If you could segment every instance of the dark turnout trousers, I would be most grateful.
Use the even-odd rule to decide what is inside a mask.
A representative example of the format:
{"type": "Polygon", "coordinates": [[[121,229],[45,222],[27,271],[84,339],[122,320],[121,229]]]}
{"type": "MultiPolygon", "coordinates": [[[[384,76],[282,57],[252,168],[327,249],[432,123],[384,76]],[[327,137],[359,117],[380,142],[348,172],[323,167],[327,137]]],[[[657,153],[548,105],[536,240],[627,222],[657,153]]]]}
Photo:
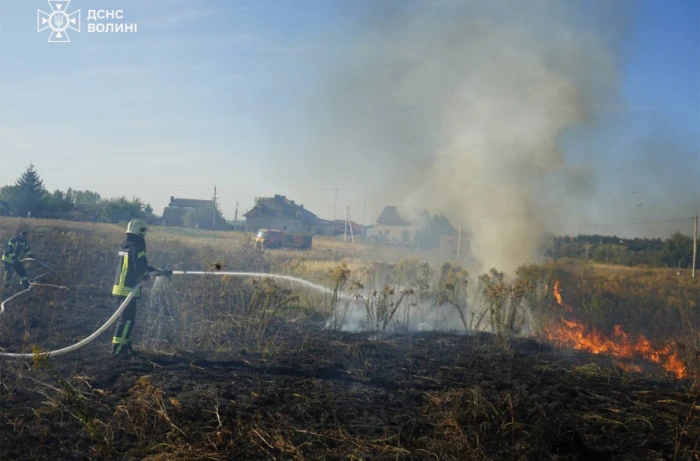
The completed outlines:
{"type": "MultiPolygon", "coordinates": [[[[118,320],[114,335],[112,342],[112,356],[119,356],[125,354],[132,349],[131,342],[131,337],[135,325],[137,301],[136,297],[132,299],[122,312],[118,320]]],[[[120,306],[126,298],[126,296],[122,297],[121,296],[116,298],[117,306],[120,306]]]]}
{"type": "Polygon", "coordinates": [[[30,286],[28,275],[27,277],[26,271],[22,263],[17,261],[13,263],[4,262],[5,267],[4,282],[5,287],[9,287],[13,273],[13,271],[17,273],[20,278],[20,281],[25,290],[30,286]]]}

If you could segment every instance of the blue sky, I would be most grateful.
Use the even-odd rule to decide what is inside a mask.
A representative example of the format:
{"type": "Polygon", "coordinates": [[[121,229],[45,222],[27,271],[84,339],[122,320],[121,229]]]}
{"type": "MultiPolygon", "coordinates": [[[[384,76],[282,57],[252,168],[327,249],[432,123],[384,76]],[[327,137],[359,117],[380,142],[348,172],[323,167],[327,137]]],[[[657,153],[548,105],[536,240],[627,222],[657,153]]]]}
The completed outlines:
{"type": "MultiPolygon", "coordinates": [[[[325,218],[333,216],[333,193],[323,189],[338,187],[353,190],[339,193],[338,209],[352,202],[355,217],[362,220],[365,180],[376,190],[379,179],[350,168],[300,180],[285,173],[305,167],[304,138],[309,135],[305,115],[318,84],[316,70],[344,39],[353,40],[368,2],[305,0],[290,1],[182,0],[72,0],[69,10],[82,10],[82,32],[71,34],[71,44],[47,43],[48,32],[36,32],[37,9],[50,10],[46,0],[2,1],[3,13],[0,17],[0,184],[11,184],[32,161],[49,189],[90,189],[105,196],[138,195],[161,213],[170,196],[210,198],[216,184],[224,216],[232,220],[237,200],[241,213],[251,206],[255,197],[283,193],[325,218]],[[138,23],[137,34],[87,34],[87,9],[122,9],[125,21],[138,23]]],[[[621,77],[618,100],[588,139],[607,154],[597,196],[590,207],[600,219],[621,222],[649,221],[700,212],[700,203],[693,209],[665,210],[651,187],[644,199],[618,191],[627,164],[637,161],[639,145],[659,132],[678,154],[667,158],[650,156],[651,169],[670,182],[695,180],[684,188],[700,196],[700,1],[647,1],[619,3],[626,29],[606,29],[617,54],[621,77]],[[653,212],[634,206],[640,201],[658,206],[653,212]],[[613,192],[615,205],[606,210],[613,192]],[[668,163],[681,162],[688,167],[668,163]]],[[[384,204],[372,203],[367,211],[367,220],[377,215],[384,204]]],[[[586,151],[575,140],[570,144],[571,155],[586,151]]],[[[595,8],[596,2],[588,2],[585,8],[595,8]]],[[[648,233],[658,229],[649,224],[648,233]]]]}

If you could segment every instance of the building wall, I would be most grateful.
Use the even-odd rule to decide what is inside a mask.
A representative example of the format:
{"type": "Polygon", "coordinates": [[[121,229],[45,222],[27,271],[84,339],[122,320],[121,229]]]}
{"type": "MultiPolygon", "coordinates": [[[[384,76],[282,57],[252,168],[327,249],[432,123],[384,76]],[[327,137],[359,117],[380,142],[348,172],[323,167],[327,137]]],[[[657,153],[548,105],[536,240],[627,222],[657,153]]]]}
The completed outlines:
{"type": "Polygon", "coordinates": [[[402,242],[402,235],[404,231],[408,232],[410,237],[409,242],[411,243],[415,242],[415,238],[417,227],[413,226],[397,226],[379,225],[368,230],[368,239],[375,239],[380,235],[389,242],[400,243],[402,242]]]}
{"type": "Polygon", "coordinates": [[[458,242],[458,236],[448,235],[441,235],[440,238],[440,250],[452,253],[456,253],[458,242]]]}
{"type": "Polygon", "coordinates": [[[163,213],[163,218],[166,226],[171,226],[180,227],[184,226],[183,218],[186,213],[193,208],[166,207],[163,213]]]}

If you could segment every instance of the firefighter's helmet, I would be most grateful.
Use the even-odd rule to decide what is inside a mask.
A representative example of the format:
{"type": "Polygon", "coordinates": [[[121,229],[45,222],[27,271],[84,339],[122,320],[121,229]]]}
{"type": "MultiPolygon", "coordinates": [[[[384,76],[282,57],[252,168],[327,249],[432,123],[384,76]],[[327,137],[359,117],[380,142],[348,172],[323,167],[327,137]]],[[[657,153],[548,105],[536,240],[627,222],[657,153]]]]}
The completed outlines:
{"type": "Polygon", "coordinates": [[[141,237],[145,237],[147,230],[147,224],[143,221],[139,219],[133,219],[128,224],[126,234],[132,234],[137,235],[141,237]]]}

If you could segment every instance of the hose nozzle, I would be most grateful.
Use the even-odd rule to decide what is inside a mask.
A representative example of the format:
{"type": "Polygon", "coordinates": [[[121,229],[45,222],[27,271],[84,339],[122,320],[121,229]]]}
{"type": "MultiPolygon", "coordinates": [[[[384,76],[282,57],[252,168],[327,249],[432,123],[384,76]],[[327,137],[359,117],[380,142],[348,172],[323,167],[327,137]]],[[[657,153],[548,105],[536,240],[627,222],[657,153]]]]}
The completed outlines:
{"type": "Polygon", "coordinates": [[[170,281],[172,274],[173,276],[173,272],[174,271],[163,268],[164,269],[154,269],[150,271],[149,272],[149,276],[158,277],[162,276],[166,276],[170,281]]]}

